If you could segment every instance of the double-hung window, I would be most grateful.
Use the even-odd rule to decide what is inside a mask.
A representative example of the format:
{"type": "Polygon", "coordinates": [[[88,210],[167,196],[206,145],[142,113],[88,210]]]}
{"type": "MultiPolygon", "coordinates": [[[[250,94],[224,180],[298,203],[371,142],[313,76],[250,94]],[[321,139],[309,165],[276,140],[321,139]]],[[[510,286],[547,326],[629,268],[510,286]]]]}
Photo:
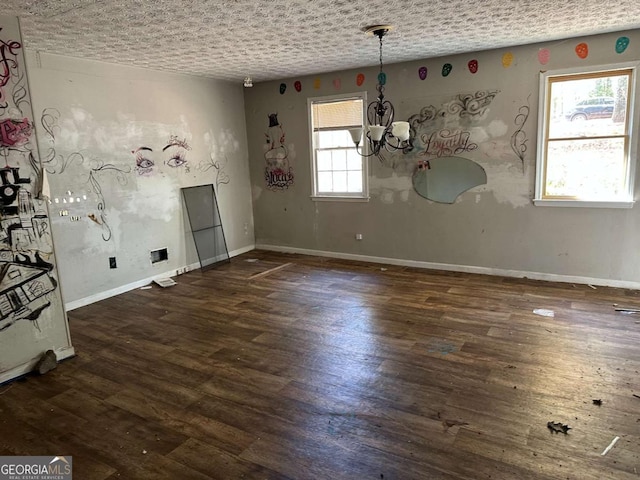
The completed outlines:
{"type": "Polygon", "coordinates": [[[636,64],[626,64],[596,68],[541,72],[535,205],[559,206],[629,207],[633,205],[633,189],[638,142],[639,112],[635,105],[637,99],[636,64]]]}
{"type": "Polygon", "coordinates": [[[308,104],[311,129],[312,178],[313,192],[312,198],[319,200],[329,199],[352,200],[368,200],[367,167],[366,158],[361,156],[356,149],[349,131],[354,128],[362,128],[366,101],[365,93],[342,96],[335,96],[309,99],[308,104]]]}

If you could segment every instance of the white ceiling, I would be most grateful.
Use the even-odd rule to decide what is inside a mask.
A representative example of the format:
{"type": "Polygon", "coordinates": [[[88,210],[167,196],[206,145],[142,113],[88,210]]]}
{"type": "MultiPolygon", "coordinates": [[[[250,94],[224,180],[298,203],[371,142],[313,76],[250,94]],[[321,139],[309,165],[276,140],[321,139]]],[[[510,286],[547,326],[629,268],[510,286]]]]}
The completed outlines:
{"type": "Polygon", "coordinates": [[[248,74],[258,81],[305,75],[374,65],[378,63],[378,40],[361,32],[362,27],[374,24],[393,24],[396,28],[384,38],[384,62],[391,63],[636,28],[640,28],[640,0],[277,0],[3,0],[2,15],[20,15],[25,47],[32,50],[241,82],[248,74]]]}

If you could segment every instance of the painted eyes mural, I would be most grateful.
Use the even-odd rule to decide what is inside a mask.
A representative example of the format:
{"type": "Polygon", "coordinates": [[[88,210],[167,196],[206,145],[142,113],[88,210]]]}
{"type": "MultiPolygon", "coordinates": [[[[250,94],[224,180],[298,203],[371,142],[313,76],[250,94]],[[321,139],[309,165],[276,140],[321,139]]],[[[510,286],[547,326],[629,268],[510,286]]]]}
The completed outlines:
{"type": "Polygon", "coordinates": [[[168,160],[165,161],[165,164],[173,168],[176,168],[185,166],[187,172],[189,171],[187,163],[186,154],[187,151],[191,150],[191,146],[186,141],[186,139],[180,139],[176,136],[172,135],[167,145],[161,150],[167,153],[168,160]]]}
{"type": "MultiPolygon", "coordinates": [[[[164,164],[172,168],[176,168],[185,167],[185,171],[189,172],[188,162],[186,156],[187,151],[191,150],[191,146],[186,141],[186,139],[180,139],[179,137],[172,135],[167,143],[161,150],[165,159],[164,164]]],[[[153,173],[156,163],[153,158],[153,149],[146,146],[142,146],[130,152],[134,155],[136,165],[134,170],[141,176],[147,176],[153,173]]]]}
{"type": "Polygon", "coordinates": [[[140,175],[149,175],[153,170],[154,165],[155,167],[155,162],[147,157],[148,156],[147,152],[152,152],[153,150],[151,148],[142,146],[137,149],[132,151],[133,156],[134,155],[136,164],[135,171],[140,175]]]}

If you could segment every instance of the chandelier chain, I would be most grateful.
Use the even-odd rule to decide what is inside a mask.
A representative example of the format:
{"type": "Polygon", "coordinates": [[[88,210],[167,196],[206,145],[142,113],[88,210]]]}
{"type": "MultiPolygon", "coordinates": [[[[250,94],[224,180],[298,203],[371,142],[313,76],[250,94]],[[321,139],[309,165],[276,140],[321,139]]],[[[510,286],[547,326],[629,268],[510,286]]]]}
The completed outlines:
{"type": "Polygon", "coordinates": [[[383,35],[380,35],[379,38],[379,53],[380,71],[382,74],[383,70],[383,35]]]}

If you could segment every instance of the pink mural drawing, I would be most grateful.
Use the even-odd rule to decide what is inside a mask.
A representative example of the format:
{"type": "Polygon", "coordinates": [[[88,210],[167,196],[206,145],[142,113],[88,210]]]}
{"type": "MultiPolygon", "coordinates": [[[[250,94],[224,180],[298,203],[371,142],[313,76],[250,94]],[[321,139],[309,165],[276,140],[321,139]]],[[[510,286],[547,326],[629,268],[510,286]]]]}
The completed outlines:
{"type": "Polygon", "coordinates": [[[32,128],[27,117],[21,120],[7,119],[0,121],[0,146],[5,147],[15,147],[24,145],[28,142],[32,132],[32,128]]]}
{"type": "Polygon", "coordinates": [[[265,133],[267,144],[267,150],[264,155],[266,163],[265,174],[265,180],[268,188],[272,190],[284,190],[294,183],[294,178],[293,171],[289,164],[288,153],[285,143],[285,133],[277,118],[277,113],[269,114],[269,123],[268,132],[265,133]]]}

